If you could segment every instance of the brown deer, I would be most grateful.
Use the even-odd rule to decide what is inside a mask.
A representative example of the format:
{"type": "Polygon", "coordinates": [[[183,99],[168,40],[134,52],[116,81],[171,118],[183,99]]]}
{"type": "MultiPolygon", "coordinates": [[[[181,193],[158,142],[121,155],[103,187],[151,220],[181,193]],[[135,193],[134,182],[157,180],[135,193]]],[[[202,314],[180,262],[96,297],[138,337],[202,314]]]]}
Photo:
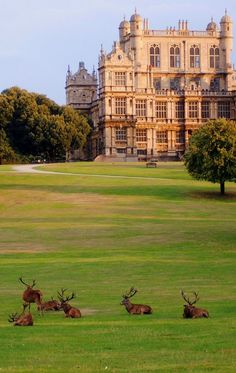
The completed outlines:
{"type": "Polygon", "coordinates": [[[131,287],[130,291],[126,293],[126,294],[122,296],[123,298],[123,299],[120,304],[125,306],[126,309],[128,313],[133,314],[141,314],[139,315],[148,314],[152,314],[152,309],[150,306],[141,304],[133,304],[130,302],[130,298],[134,296],[137,292],[137,291],[138,290],[133,287],[131,287]]]}
{"type": "Polygon", "coordinates": [[[20,315],[16,314],[18,313],[14,313],[10,315],[9,316],[8,321],[14,323],[14,326],[33,326],[33,318],[31,313],[28,313],[24,314],[24,312],[20,315]]]}
{"type": "Polygon", "coordinates": [[[62,308],[65,314],[65,317],[75,318],[79,318],[82,316],[80,310],[76,308],[71,306],[68,302],[76,297],[74,292],[72,292],[71,296],[69,296],[65,297],[64,292],[65,294],[66,289],[61,289],[61,294],[59,291],[58,294],[58,298],[60,301],[61,308],[62,308]]]}
{"type": "Polygon", "coordinates": [[[62,309],[61,304],[58,300],[53,299],[53,297],[52,296],[51,300],[45,302],[41,302],[37,307],[38,311],[58,311],[62,309]]]}
{"type": "Polygon", "coordinates": [[[36,281],[34,279],[32,285],[29,285],[24,282],[21,276],[19,279],[19,281],[27,287],[23,293],[22,297],[24,302],[25,302],[23,305],[24,310],[28,307],[30,312],[30,307],[31,303],[36,303],[38,307],[39,306],[40,306],[42,302],[42,293],[40,290],[36,290],[32,288],[36,285],[36,281]]]}
{"type": "Polygon", "coordinates": [[[207,310],[200,308],[195,307],[194,304],[196,304],[199,299],[198,293],[194,292],[193,291],[194,297],[193,301],[192,299],[191,301],[184,293],[182,289],[181,292],[183,299],[188,303],[184,305],[184,309],[183,316],[185,318],[193,318],[191,319],[200,318],[208,318],[209,316],[209,314],[207,310]]]}

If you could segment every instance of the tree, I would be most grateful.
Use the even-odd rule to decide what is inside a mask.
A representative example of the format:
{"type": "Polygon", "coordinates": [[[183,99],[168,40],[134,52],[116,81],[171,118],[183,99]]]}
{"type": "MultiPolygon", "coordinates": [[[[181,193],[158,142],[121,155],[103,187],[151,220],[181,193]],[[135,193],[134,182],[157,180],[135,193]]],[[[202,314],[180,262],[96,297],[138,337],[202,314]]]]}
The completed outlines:
{"type": "MultiPolygon", "coordinates": [[[[73,109],[68,107],[60,106],[45,96],[35,93],[31,93],[17,87],[4,90],[0,96],[0,130],[4,130],[5,138],[2,133],[2,147],[5,151],[2,150],[2,156],[6,155],[7,145],[21,158],[25,160],[30,159],[41,158],[53,161],[69,158],[71,152],[82,149],[87,140],[90,129],[88,122],[85,118],[73,109]]],[[[9,156],[8,154],[5,161],[9,161],[9,156]]]]}
{"type": "Polygon", "coordinates": [[[8,142],[7,137],[3,129],[0,129],[0,165],[4,163],[4,162],[8,163],[10,162],[14,162],[16,159],[17,158],[15,153],[11,147],[8,142]]]}
{"type": "Polygon", "coordinates": [[[190,175],[197,179],[206,180],[215,183],[220,183],[220,191],[223,196],[225,192],[225,181],[236,181],[236,123],[232,121],[228,121],[224,119],[219,119],[210,121],[194,132],[190,140],[189,148],[184,157],[185,161],[185,165],[190,175]]]}

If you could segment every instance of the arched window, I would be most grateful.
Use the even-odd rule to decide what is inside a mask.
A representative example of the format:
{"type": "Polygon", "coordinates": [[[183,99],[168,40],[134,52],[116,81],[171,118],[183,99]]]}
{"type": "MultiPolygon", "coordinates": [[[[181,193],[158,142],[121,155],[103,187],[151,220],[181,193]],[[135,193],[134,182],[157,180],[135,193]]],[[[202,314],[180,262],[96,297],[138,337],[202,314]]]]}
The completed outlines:
{"type": "Polygon", "coordinates": [[[154,44],[154,45],[150,47],[150,65],[153,67],[158,67],[159,69],[160,65],[160,48],[158,46],[154,44]]]}
{"type": "Polygon", "coordinates": [[[219,68],[219,63],[220,57],[219,48],[217,46],[213,45],[210,49],[210,68],[219,68]]]}
{"type": "Polygon", "coordinates": [[[180,66],[180,48],[176,45],[175,45],[170,48],[170,67],[173,68],[179,68],[180,66]]]}
{"type": "Polygon", "coordinates": [[[193,68],[200,68],[200,50],[198,46],[194,45],[190,48],[190,67],[193,68]]]}

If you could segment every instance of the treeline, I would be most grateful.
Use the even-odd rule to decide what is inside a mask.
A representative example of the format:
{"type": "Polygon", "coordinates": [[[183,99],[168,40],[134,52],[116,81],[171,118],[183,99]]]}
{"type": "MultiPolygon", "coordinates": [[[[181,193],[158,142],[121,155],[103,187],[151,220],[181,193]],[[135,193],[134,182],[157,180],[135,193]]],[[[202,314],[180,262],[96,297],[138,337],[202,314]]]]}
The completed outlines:
{"type": "Polygon", "coordinates": [[[14,87],[3,91],[0,95],[0,164],[6,163],[25,162],[29,162],[38,160],[45,160],[49,162],[64,160],[68,159],[70,154],[75,150],[82,150],[85,145],[91,129],[86,118],[70,107],[60,106],[43,95],[26,91],[17,87],[14,87]]]}

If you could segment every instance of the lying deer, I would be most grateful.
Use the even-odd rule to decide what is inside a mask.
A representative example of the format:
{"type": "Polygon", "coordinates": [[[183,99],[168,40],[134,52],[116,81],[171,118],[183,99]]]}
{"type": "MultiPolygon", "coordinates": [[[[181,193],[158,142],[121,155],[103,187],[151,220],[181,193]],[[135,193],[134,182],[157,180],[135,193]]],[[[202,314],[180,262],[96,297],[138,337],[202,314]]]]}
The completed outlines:
{"type": "Polygon", "coordinates": [[[38,307],[39,306],[40,306],[42,302],[42,293],[40,290],[36,290],[32,288],[36,285],[36,283],[34,279],[32,285],[29,285],[24,282],[21,276],[19,279],[19,281],[27,287],[23,293],[22,297],[24,302],[25,302],[23,306],[24,307],[24,311],[28,306],[30,312],[30,307],[31,303],[36,303],[38,307]]]}
{"type": "Polygon", "coordinates": [[[141,304],[133,304],[130,302],[130,298],[134,296],[137,292],[137,289],[131,287],[130,291],[126,293],[126,294],[122,296],[123,298],[123,299],[120,304],[125,306],[126,309],[128,313],[133,314],[142,314],[140,315],[147,314],[152,314],[152,309],[150,306],[141,304]]]}
{"type": "Polygon", "coordinates": [[[61,294],[59,291],[58,294],[58,298],[60,301],[60,305],[63,310],[65,314],[65,317],[75,318],[79,318],[81,317],[81,313],[79,309],[76,308],[71,306],[68,302],[76,297],[74,292],[72,292],[71,296],[69,296],[65,297],[64,292],[65,294],[66,289],[61,289],[61,294]]]}
{"type": "Polygon", "coordinates": [[[10,315],[9,316],[8,321],[14,323],[14,326],[33,326],[33,319],[31,313],[25,313],[27,314],[22,313],[21,315],[16,314],[18,313],[14,313],[10,315]]]}
{"type": "Polygon", "coordinates": [[[196,304],[199,299],[198,294],[199,293],[193,292],[194,296],[194,299],[191,301],[184,293],[182,289],[181,292],[183,299],[188,303],[184,305],[184,309],[183,316],[185,318],[208,318],[209,316],[209,314],[207,310],[200,308],[195,307],[194,304],[196,304]]]}
{"type": "Polygon", "coordinates": [[[61,304],[60,302],[56,300],[52,297],[51,300],[45,302],[41,302],[37,307],[38,311],[57,311],[61,310],[61,304]]]}

